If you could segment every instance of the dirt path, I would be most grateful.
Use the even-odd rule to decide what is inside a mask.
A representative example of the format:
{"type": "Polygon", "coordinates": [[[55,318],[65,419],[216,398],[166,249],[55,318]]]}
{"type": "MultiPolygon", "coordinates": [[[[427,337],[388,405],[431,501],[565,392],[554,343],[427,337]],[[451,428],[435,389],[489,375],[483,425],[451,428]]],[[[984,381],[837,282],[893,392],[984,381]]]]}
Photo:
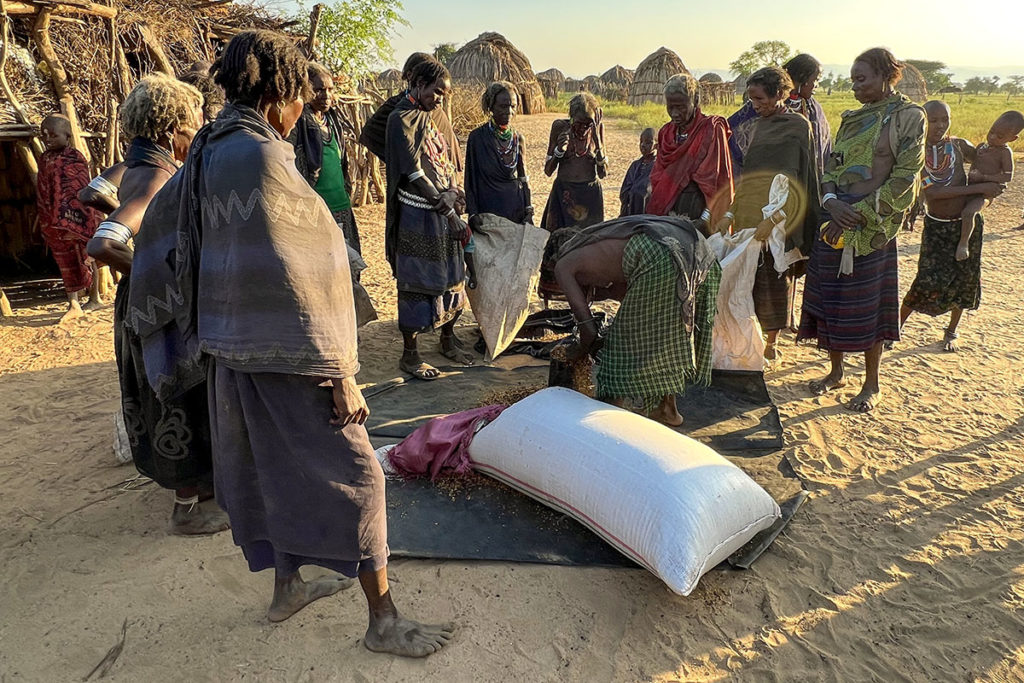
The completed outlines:
{"type": "MultiPolygon", "coordinates": [[[[834,396],[810,398],[805,382],[826,372],[824,354],[784,339],[785,361],[768,377],[787,429],[786,456],[814,494],[795,521],[751,572],[711,572],[689,598],[675,597],[647,572],[485,563],[395,561],[391,568],[399,606],[423,618],[453,620],[461,627],[451,648],[426,661],[396,660],[367,652],[360,644],[366,609],[355,591],[322,601],[279,627],[263,619],[273,577],[250,574],[228,535],[194,541],[166,535],[170,495],[152,486],[122,491],[135,470],[112,464],[112,416],[118,404],[109,308],[63,327],[52,326],[59,301],[18,311],[17,317],[0,322],[0,414],[5,415],[0,465],[0,681],[80,680],[106,655],[127,618],[129,633],[111,680],[454,681],[815,680],[1024,680],[1024,370],[1022,297],[1024,233],[1009,230],[1020,222],[1024,183],[1018,182],[987,212],[983,306],[964,321],[960,355],[940,351],[943,321],[914,317],[901,344],[884,359],[885,402],[873,417],[849,414],[840,403],[855,393],[863,364],[854,358],[853,385],[834,396]]],[[[384,318],[360,333],[363,383],[394,377],[399,345],[391,280],[383,259],[381,207],[357,210],[371,268],[364,276],[384,318]]],[[[617,184],[636,151],[636,130],[609,125],[610,180],[605,184],[609,215],[617,212],[617,184]]],[[[539,217],[549,185],[540,168],[552,115],[523,118],[539,217]]],[[[920,233],[900,236],[902,291],[915,274],[920,233]]]]}

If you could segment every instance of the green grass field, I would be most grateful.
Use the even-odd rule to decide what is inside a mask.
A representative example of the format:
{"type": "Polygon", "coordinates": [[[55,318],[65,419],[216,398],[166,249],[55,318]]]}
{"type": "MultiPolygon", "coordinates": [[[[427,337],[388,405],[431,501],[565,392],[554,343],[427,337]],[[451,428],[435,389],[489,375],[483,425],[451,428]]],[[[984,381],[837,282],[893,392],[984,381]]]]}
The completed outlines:
{"type": "MultiPolygon", "coordinates": [[[[1024,111],[1024,97],[1011,98],[1008,103],[1006,95],[965,95],[961,104],[956,94],[946,96],[952,112],[951,134],[970,140],[976,144],[983,141],[992,123],[1003,112],[1010,109],[1024,111]]],[[[652,127],[658,129],[669,120],[663,106],[650,103],[639,106],[631,106],[621,102],[601,103],[606,117],[629,121],[638,128],[652,127]]],[[[822,105],[834,131],[838,129],[842,112],[859,107],[851,92],[828,94],[820,90],[817,96],[822,105]]],[[[550,111],[566,112],[571,93],[561,93],[557,99],[548,99],[547,104],[550,111]]],[[[728,117],[740,106],[741,100],[738,95],[734,106],[713,105],[705,108],[706,112],[728,117]]],[[[1024,136],[1010,146],[1017,152],[1024,152],[1024,136]]]]}

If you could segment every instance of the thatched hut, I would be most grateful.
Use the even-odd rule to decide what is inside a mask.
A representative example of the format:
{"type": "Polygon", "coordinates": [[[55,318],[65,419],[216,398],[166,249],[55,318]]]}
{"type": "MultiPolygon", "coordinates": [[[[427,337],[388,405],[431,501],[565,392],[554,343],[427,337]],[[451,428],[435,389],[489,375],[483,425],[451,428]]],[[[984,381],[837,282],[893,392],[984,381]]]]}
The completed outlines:
{"type": "Polygon", "coordinates": [[[600,78],[596,75],[589,75],[583,79],[582,83],[586,91],[596,95],[599,95],[601,91],[601,83],[600,78]]]}
{"type": "Polygon", "coordinates": [[[551,68],[536,75],[539,83],[546,98],[555,98],[564,89],[565,78],[564,74],[556,68],[551,68]]]}
{"type": "Polygon", "coordinates": [[[633,81],[629,89],[628,104],[637,105],[647,102],[664,103],[664,83],[673,75],[680,73],[689,73],[680,57],[674,52],[665,47],[661,47],[642,61],[635,72],[633,81]]]}
{"type": "Polygon", "coordinates": [[[724,82],[722,78],[719,74],[712,72],[704,73],[698,80],[701,96],[701,103],[708,104],[729,105],[735,101],[735,94],[732,82],[724,82]]]}
{"type": "Polygon", "coordinates": [[[564,87],[563,88],[564,92],[575,93],[585,90],[584,82],[580,80],[571,77],[567,77],[564,83],[564,87]]]}
{"type": "Polygon", "coordinates": [[[381,72],[376,78],[376,84],[379,89],[390,97],[405,87],[401,71],[397,69],[392,68],[381,72]]]}
{"type": "Polygon", "coordinates": [[[916,102],[923,103],[928,99],[928,93],[925,79],[919,70],[911,64],[905,63],[902,76],[896,87],[897,90],[911,99],[916,102]]]}
{"type": "Polygon", "coordinates": [[[633,81],[634,75],[633,71],[620,65],[616,65],[602,74],[600,78],[600,95],[607,100],[624,101],[628,98],[629,89],[633,81]]]}
{"type": "Polygon", "coordinates": [[[452,58],[449,67],[454,83],[470,87],[481,88],[495,80],[506,80],[515,85],[519,96],[521,113],[528,114],[542,113],[546,110],[543,90],[534,73],[527,57],[502,35],[492,32],[482,34],[459,49],[452,58]]]}

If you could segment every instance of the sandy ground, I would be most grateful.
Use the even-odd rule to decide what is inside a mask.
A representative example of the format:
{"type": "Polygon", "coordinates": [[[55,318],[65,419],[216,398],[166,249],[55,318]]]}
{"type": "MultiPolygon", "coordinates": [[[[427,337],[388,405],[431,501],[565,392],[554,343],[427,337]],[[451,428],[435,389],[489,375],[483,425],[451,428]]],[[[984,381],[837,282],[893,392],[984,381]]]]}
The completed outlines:
{"type": "MultiPolygon", "coordinates": [[[[281,626],[264,620],[272,583],[270,572],[252,576],[228,534],[196,540],[166,534],[171,495],[153,486],[122,490],[134,469],[115,466],[111,452],[112,416],[118,404],[109,308],[62,326],[54,326],[61,303],[37,298],[0,324],[0,413],[5,414],[0,469],[0,681],[82,680],[116,642],[127,620],[125,648],[110,673],[111,680],[458,681],[832,680],[918,681],[1024,680],[1024,358],[1020,284],[1024,279],[1024,232],[1014,232],[1024,201],[1024,183],[1016,183],[987,213],[983,306],[963,322],[961,354],[940,351],[943,321],[913,317],[902,343],[884,358],[885,402],[873,416],[851,415],[841,405],[857,388],[863,361],[852,359],[854,385],[833,396],[810,398],[805,383],[826,371],[825,355],[785,339],[785,359],[768,378],[787,430],[785,455],[813,494],[794,522],[750,572],[711,572],[688,599],[675,596],[646,571],[431,561],[394,561],[390,567],[397,601],[412,616],[458,623],[457,639],[443,653],[419,662],[372,654],[361,645],[366,607],[355,590],[319,602],[281,626]]],[[[383,209],[372,207],[357,211],[371,267],[365,278],[384,318],[361,331],[362,383],[394,377],[398,352],[393,285],[382,256],[383,209]]],[[[551,115],[523,118],[539,215],[549,184],[540,169],[551,115]]],[[[636,131],[609,126],[609,207],[636,146],[636,131]]],[[[904,291],[916,271],[918,232],[900,236],[901,280],[904,291]]]]}

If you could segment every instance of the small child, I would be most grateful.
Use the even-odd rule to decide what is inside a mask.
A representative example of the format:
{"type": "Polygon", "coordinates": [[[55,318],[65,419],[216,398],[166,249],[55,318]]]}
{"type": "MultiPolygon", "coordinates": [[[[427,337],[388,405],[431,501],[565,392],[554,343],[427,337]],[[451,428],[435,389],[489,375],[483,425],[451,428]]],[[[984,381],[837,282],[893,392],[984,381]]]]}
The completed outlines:
{"type": "Polygon", "coordinates": [[[627,171],[620,192],[620,200],[621,204],[620,217],[624,216],[645,214],[647,202],[650,196],[650,174],[654,164],[656,154],[655,147],[655,140],[656,134],[654,128],[647,128],[641,132],[639,143],[641,158],[634,161],[627,171]]]}
{"type": "MultiPolygon", "coordinates": [[[[991,127],[985,143],[978,146],[968,177],[968,184],[992,183],[1007,184],[1013,179],[1013,154],[1008,144],[1016,140],[1024,127],[1024,115],[1017,111],[1007,111],[997,118],[991,127]]],[[[955,257],[957,261],[967,260],[969,256],[968,243],[974,227],[976,215],[984,208],[986,201],[985,197],[977,196],[968,200],[961,214],[962,221],[961,234],[955,257]]]]}
{"type": "Polygon", "coordinates": [[[86,207],[78,200],[78,194],[90,181],[89,168],[84,156],[70,145],[72,132],[70,120],[62,114],[52,114],[41,123],[41,136],[47,151],[42,156],[37,183],[37,197],[38,215],[41,233],[59,268],[69,301],[69,307],[62,320],[80,316],[83,311],[79,298],[81,290],[89,289],[89,302],[85,308],[91,310],[101,307],[94,261],[87,256],[86,244],[98,227],[100,216],[95,210],[86,207]]]}

